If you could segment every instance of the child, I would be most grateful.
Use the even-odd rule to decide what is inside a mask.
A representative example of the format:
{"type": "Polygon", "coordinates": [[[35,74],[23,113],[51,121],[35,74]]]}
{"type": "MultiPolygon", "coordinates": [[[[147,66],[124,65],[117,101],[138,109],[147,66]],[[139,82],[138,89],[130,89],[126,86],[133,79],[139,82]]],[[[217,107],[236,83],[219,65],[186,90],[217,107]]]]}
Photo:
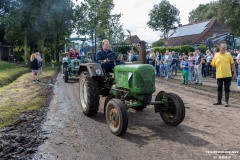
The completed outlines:
{"type": "Polygon", "coordinates": [[[186,57],[188,56],[184,57],[184,63],[182,71],[183,80],[183,84],[187,85],[188,83],[188,70],[189,66],[188,57],[186,57]]]}
{"type": "Polygon", "coordinates": [[[159,75],[160,77],[164,77],[164,68],[165,70],[164,65],[163,61],[160,61],[159,71],[159,75]]]}

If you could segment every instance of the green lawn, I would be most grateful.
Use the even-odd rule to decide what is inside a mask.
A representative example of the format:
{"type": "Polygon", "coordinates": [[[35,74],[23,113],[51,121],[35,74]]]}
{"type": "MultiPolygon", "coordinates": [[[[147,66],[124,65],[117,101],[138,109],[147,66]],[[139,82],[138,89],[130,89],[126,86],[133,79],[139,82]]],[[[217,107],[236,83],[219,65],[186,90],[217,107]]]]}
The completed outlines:
{"type": "Polygon", "coordinates": [[[0,71],[8,69],[16,68],[16,65],[12,63],[9,63],[4,61],[0,61],[0,71]]]}

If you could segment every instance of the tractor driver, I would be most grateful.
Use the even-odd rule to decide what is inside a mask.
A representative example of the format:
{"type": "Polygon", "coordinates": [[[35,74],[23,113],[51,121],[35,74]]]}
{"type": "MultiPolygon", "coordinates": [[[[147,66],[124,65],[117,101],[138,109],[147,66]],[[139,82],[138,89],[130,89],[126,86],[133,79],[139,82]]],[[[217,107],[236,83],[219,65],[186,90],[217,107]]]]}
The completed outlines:
{"type": "Polygon", "coordinates": [[[97,52],[96,58],[97,62],[101,64],[102,68],[105,72],[112,72],[114,67],[114,59],[115,61],[118,57],[118,56],[114,51],[110,50],[110,45],[108,40],[106,39],[105,38],[102,42],[102,49],[97,52]]]}

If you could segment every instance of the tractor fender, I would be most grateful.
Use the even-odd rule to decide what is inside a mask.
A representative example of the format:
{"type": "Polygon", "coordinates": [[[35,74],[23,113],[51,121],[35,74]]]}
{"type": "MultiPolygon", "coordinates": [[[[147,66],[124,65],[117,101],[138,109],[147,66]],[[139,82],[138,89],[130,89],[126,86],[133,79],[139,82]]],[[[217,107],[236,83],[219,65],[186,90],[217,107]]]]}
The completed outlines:
{"type": "Polygon", "coordinates": [[[105,75],[104,74],[101,66],[99,63],[84,63],[80,64],[80,65],[78,73],[80,75],[83,71],[87,71],[88,72],[90,77],[97,76],[101,77],[105,75]]]}

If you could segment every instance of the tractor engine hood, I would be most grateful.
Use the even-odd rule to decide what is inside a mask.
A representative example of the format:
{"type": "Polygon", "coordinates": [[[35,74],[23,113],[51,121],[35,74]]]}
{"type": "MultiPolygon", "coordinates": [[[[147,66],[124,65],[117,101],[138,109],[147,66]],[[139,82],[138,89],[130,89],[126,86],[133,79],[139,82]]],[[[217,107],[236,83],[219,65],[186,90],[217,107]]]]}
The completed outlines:
{"type": "Polygon", "coordinates": [[[155,69],[152,65],[146,64],[135,64],[131,65],[121,65],[115,66],[114,70],[114,74],[116,86],[117,87],[125,89],[130,89],[130,94],[136,95],[143,94],[151,94],[156,91],[155,84],[155,69]]]}

